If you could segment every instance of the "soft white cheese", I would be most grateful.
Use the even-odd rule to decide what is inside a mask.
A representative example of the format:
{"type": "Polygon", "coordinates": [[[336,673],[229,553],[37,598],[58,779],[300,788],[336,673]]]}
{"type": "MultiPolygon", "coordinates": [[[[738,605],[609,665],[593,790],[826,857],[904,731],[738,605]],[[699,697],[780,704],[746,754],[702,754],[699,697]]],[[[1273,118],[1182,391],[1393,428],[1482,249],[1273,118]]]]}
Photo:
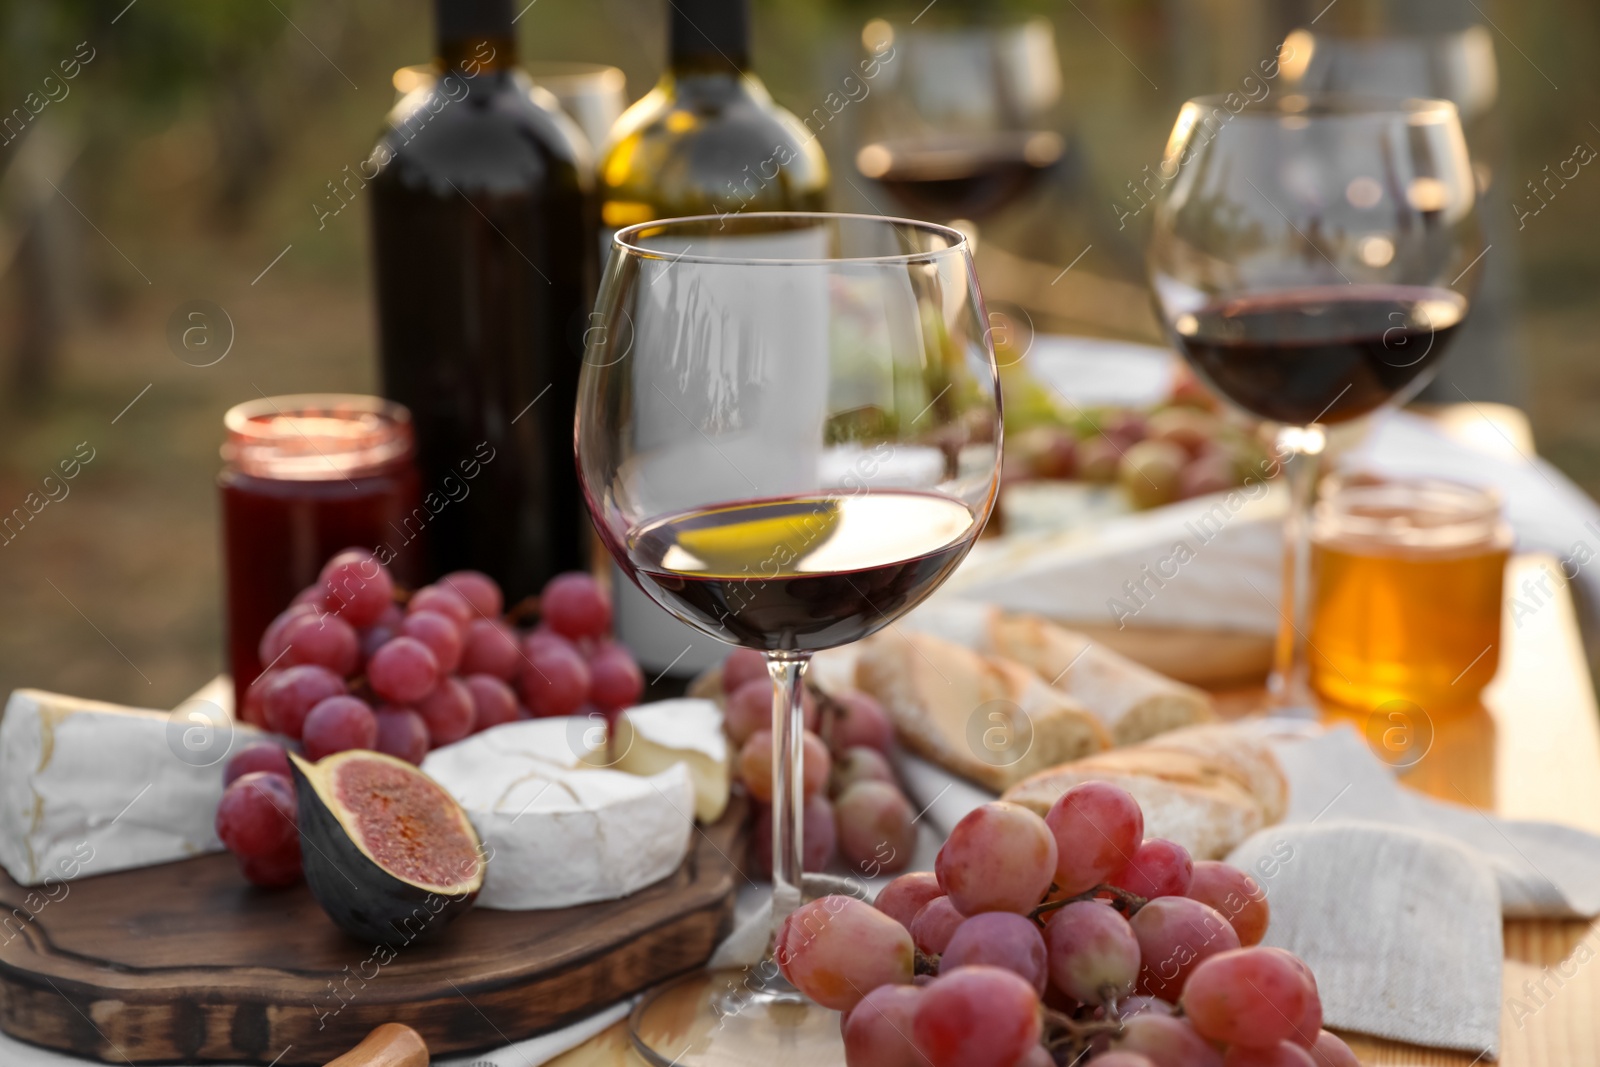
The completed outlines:
{"type": "Polygon", "coordinates": [[[130,708],[30,689],[13,691],[0,721],[0,864],[19,885],[30,886],[172,861],[221,849],[213,827],[227,754],[261,735],[251,727],[231,722],[231,698],[209,686],[172,712],[130,708]]]}
{"type": "Polygon", "coordinates": [[[509,910],[558,908],[626,896],[675,872],[686,857],[694,828],[695,790],[688,766],[681,761],[647,777],[604,766],[604,734],[584,719],[550,718],[507,723],[430,752],[421,767],[463,805],[490,854],[479,906],[509,910]]]}
{"type": "Polygon", "coordinates": [[[680,762],[687,767],[694,785],[696,817],[705,824],[715,822],[727,807],[730,789],[729,754],[721,710],[710,700],[687,698],[656,702],[631,708],[619,715],[611,751],[616,769],[643,776],[656,774],[680,762]]]}

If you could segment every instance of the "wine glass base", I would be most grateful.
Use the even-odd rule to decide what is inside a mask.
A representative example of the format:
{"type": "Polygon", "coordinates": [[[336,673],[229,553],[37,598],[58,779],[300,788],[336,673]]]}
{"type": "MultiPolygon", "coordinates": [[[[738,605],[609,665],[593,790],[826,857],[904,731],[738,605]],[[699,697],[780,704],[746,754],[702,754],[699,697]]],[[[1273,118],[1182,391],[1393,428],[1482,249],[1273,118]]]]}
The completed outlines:
{"type": "Polygon", "coordinates": [[[642,1059],[655,1067],[839,1067],[845,1060],[839,1013],[812,1003],[780,977],[769,960],[755,967],[695,972],[646,992],[630,1016],[630,1036],[642,1059]]]}

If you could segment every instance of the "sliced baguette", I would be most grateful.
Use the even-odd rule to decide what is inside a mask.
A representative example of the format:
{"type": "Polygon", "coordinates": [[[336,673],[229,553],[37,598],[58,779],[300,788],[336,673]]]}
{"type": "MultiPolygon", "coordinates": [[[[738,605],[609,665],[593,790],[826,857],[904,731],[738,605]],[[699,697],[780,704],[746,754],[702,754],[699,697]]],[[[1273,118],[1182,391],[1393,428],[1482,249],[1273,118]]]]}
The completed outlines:
{"type": "Polygon", "coordinates": [[[1098,719],[1022,665],[976,652],[930,634],[890,630],[861,643],[855,671],[855,684],[881,702],[895,724],[899,739],[908,749],[953,773],[998,792],[1036,772],[1109,747],[1110,736],[1098,719]]]}
{"type": "Polygon", "coordinates": [[[1038,616],[1004,612],[994,606],[962,601],[944,601],[923,607],[908,618],[906,626],[943,637],[982,653],[1005,657],[1027,667],[1102,720],[1116,745],[1130,745],[1177,728],[1215,720],[1211,698],[1203,691],[1172,680],[1126,658],[1099,643],[1038,616]]]}
{"type": "Polygon", "coordinates": [[[1021,804],[1043,815],[1067,789],[1087,781],[1108,781],[1127,789],[1139,802],[1144,812],[1146,837],[1165,837],[1186,847],[1196,859],[1220,859],[1253,832],[1280,820],[1287,805],[1287,787],[1282,770],[1268,745],[1250,732],[1225,723],[1185,728],[1141,744],[1098,754],[1039,773],[1005,791],[1003,799],[1021,804]]]}

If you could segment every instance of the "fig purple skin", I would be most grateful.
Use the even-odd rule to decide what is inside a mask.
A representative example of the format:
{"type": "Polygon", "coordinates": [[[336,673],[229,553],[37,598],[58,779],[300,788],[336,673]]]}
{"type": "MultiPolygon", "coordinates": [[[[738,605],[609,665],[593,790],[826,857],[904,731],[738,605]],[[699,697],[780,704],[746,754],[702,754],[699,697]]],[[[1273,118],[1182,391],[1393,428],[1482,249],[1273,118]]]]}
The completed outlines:
{"type": "Polygon", "coordinates": [[[468,910],[481,890],[487,853],[456,802],[417,768],[394,757],[363,750],[353,750],[332,755],[315,765],[297,757],[290,758],[298,803],[304,874],[311,893],[335,925],[359,940],[398,949],[419,939],[432,937],[468,910]],[[475,869],[450,886],[430,886],[400,877],[374,860],[361,847],[312,778],[329,778],[329,792],[340,769],[358,760],[373,760],[418,777],[417,803],[447,803],[460,817],[462,831],[476,855],[475,869]]]}

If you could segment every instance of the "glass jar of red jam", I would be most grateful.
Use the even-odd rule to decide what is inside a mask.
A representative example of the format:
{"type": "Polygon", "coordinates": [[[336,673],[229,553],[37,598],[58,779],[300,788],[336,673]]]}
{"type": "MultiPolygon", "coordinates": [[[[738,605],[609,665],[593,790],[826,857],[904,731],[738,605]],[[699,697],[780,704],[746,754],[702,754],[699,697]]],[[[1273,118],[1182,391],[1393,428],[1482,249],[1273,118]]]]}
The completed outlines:
{"type": "Polygon", "coordinates": [[[352,395],[298,395],[259,399],[232,407],[225,415],[226,440],[220,451],[225,464],[218,480],[221,496],[229,667],[239,708],[246,690],[262,669],[257,650],[261,635],[273,618],[317,578],[324,561],[343,548],[360,547],[374,551],[402,584],[413,584],[421,563],[420,482],[415,465],[411,415],[403,406],[375,397],[352,395]]]}

